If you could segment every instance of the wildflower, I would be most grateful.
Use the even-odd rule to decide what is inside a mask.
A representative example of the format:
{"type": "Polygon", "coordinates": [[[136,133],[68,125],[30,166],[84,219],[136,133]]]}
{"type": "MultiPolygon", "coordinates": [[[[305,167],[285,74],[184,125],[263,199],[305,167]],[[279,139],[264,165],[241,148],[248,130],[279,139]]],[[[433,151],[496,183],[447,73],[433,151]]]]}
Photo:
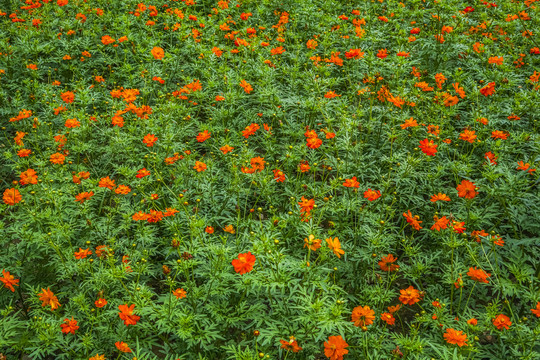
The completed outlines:
{"type": "Polygon", "coordinates": [[[152,147],[154,144],[158,139],[154,134],[147,134],[143,139],[143,144],[144,142],[147,146],[148,147],[152,147]]]}
{"type": "Polygon", "coordinates": [[[451,201],[451,199],[445,194],[439,193],[432,196],[430,200],[431,202],[444,201],[451,201]]]}
{"type": "Polygon", "coordinates": [[[345,179],[345,181],[343,184],[344,187],[349,187],[359,188],[359,184],[360,184],[357,180],[356,176],[355,176],[350,179],[345,179]]]}
{"type": "Polygon", "coordinates": [[[466,340],[467,342],[467,336],[465,333],[464,335],[462,331],[457,331],[453,329],[449,328],[448,328],[443,336],[449,344],[455,344],[459,346],[460,347],[465,346],[467,345],[466,340]]]}
{"type": "Polygon", "coordinates": [[[491,82],[487,84],[487,85],[480,89],[481,94],[487,97],[493,94],[495,90],[495,86],[496,84],[495,82],[491,82]]]}
{"type": "Polygon", "coordinates": [[[187,292],[182,288],[180,288],[175,290],[171,293],[178,299],[181,299],[186,297],[187,292]]]}
{"type": "Polygon", "coordinates": [[[388,56],[387,49],[379,49],[377,54],[376,56],[381,59],[383,59],[387,57],[388,56]]]}
{"type": "Polygon", "coordinates": [[[501,330],[503,328],[507,330],[508,330],[512,323],[509,317],[503,314],[499,314],[496,318],[492,320],[493,325],[499,330],[501,330]]]}
{"type": "Polygon", "coordinates": [[[151,51],[152,56],[157,60],[161,60],[164,56],[164,50],[160,47],[153,47],[153,49],[151,51]]]}
{"type": "Polygon", "coordinates": [[[38,294],[40,302],[41,300],[42,302],[42,307],[44,307],[49,305],[51,306],[51,310],[54,310],[61,306],[57,298],[52,291],[51,292],[49,288],[46,290],[42,288],[42,293],[38,294]]]}
{"type": "Polygon", "coordinates": [[[344,339],[339,335],[337,336],[330,336],[326,342],[324,342],[324,352],[325,356],[331,360],[342,360],[344,355],[350,352],[345,348],[349,346],[344,339]]]}
{"type": "Polygon", "coordinates": [[[347,59],[358,59],[363,58],[365,53],[360,50],[362,49],[351,49],[347,52],[345,52],[345,55],[347,59]]]}
{"type": "Polygon", "coordinates": [[[372,324],[375,318],[374,314],[375,314],[374,310],[370,309],[370,307],[368,306],[358,306],[353,309],[352,314],[352,321],[356,327],[362,327],[367,326],[372,324]]]}
{"type": "Polygon", "coordinates": [[[79,326],[77,326],[77,320],[74,320],[72,316],[71,320],[67,319],[68,318],[64,319],[64,323],[60,325],[62,333],[67,334],[69,333],[74,334],[77,329],[79,329],[79,326]]]}
{"type": "Polygon", "coordinates": [[[105,355],[101,355],[97,354],[96,355],[88,359],[91,360],[106,360],[105,355]]]}
{"type": "Polygon", "coordinates": [[[5,288],[10,289],[13,293],[14,291],[13,285],[14,286],[19,286],[18,281],[19,283],[19,279],[15,279],[13,275],[11,275],[9,271],[5,271],[3,268],[2,273],[2,277],[0,277],[0,282],[2,282],[5,288]]]}
{"type": "Polygon", "coordinates": [[[436,143],[435,145],[433,140],[428,140],[427,138],[419,142],[420,143],[419,147],[422,151],[422,152],[429,156],[434,156],[437,152],[437,145],[436,143]]]}
{"type": "Polygon", "coordinates": [[[20,179],[22,179],[18,182],[22,185],[33,184],[37,184],[38,177],[37,176],[35,170],[34,170],[30,168],[20,174],[20,179]]]}
{"type": "Polygon", "coordinates": [[[492,138],[506,140],[508,138],[509,134],[506,132],[497,130],[492,132],[492,138]]]}
{"type": "Polygon", "coordinates": [[[317,41],[313,39],[311,39],[307,41],[306,46],[309,49],[315,49],[318,45],[317,41]]]}
{"type": "Polygon", "coordinates": [[[397,261],[397,258],[392,255],[393,254],[389,254],[385,257],[382,257],[378,264],[380,267],[382,271],[392,272],[397,270],[399,269],[399,265],[393,263],[397,261]]]}
{"type": "Polygon", "coordinates": [[[315,239],[315,236],[311,234],[309,237],[304,239],[304,244],[303,248],[308,247],[309,250],[315,251],[321,247],[322,240],[320,239],[315,239]]]}
{"type": "Polygon", "coordinates": [[[135,325],[140,318],[139,316],[135,315],[133,315],[133,311],[136,304],[132,304],[129,308],[127,304],[123,304],[118,307],[120,311],[118,314],[119,314],[120,319],[124,321],[125,326],[131,325],[135,325]]]}
{"type": "Polygon", "coordinates": [[[487,277],[490,277],[491,273],[486,273],[484,270],[470,267],[468,273],[467,271],[467,275],[471,277],[471,279],[475,280],[475,281],[484,283],[488,283],[487,277]]]}
{"type": "Polygon", "coordinates": [[[226,145],[220,148],[220,150],[221,150],[223,154],[227,154],[227,153],[232,151],[235,148],[228,145],[226,145]]]}
{"type": "Polygon", "coordinates": [[[248,95],[253,89],[252,86],[243,79],[240,84],[240,85],[244,90],[248,95]]]}
{"type": "Polygon", "coordinates": [[[309,163],[306,161],[301,161],[299,165],[298,164],[299,170],[303,173],[309,171],[310,169],[309,163]]]}
{"type": "Polygon", "coordinates": [[[127,343],[123,342],[116,342],[115,345],[118,350],[125,353],[131,353],[132,351],[129,347],[127,343]]]}
{"type": "Polygon", "coordinates": [[[391,314],[395,313],[400,309],[402,305],[400,304],[398,304],[394,306],[390,306],[389,305],[388,310],[391,314]]]}
{"type": "Polygon", "coordinates": [[[381,194],[379,190],[375,190],[369,189],[364,192],[364,198],[368,199],[370,202],[375,200],[379,198],[381,195],[381,194]]]}
{"type": "Polygon", "coordinates": [[[257,123],[253,123],[249,125],[242,131],[242,134],[246,139],[250,137],[249,136],[253,135],[260,127],[257,123]]]}
{"type": "Polygon", "coordinates": [[[423,228],[419,224],[423,222],[418,220],[418,215],[416,215],[413,217],[411,212],[412,211],[408,210],[408,213],[403,213],[403,215],[406,219],[406,220],[411,226],[417,230],[419,230],[423,228]]]}
{"type": "Polygon", "coordinates": [[[531,309],[531,312],[538,317],[540,317],[540,301],[538,301],[536,305],[536,308],[535,309],[531,309]]]}
{"type": "Polygon", "coordinates": [[[207,131],[209,130],[205,130],[205,131],[199,133],[196,137],[197,141],[199,142],[203,142],[210,138],[211,136],[211,134],[207,131]]]}
{"type": "Polygon", "coordinates": [[[439,219],[437,215],[434,215],[434,219],[435,223],[434,224],[431,228],[431,230],[441,231],[442,229],[446,229],[449,222],[449,218],[448,220],[445,215],[444,217],[440,218],[439,219]]]}
{"type": "Polygon", "coordinates": [[[77,202],[84,203],[84,201],[89,200],[94,194],[93,190],[89,192],[82,192],[75,196],[75,201],[77,202]]]}
{"type": "Polygon", "coordinates": [[[27,157],[31,154],[31,150],[29,149],[20,149],[17,153],[18,156],[21,157],[27,157]]]}
{"type": "Polygon", "coordinates": [[[107,176],[106,178],[101,178],[98,184],[99,187],[107,188],[111,190],[116,186],[115,182],[116,181],[109,178],[111,177],[107,176]]]}
{"type": "Polygon", "coordinates": [[[214,232],[214,228],[210,226],[208,226],[205,228],[205,232],[209,234],[213,234],[214,232]]]}
{"type": "Polygon", "coordinates": [[[301,199],[301,201],[297,203],[300,207],[300,213],[305,213],[308,215],[314,207],[315,203],[315,200],[313,199],[306,199],[303,195],[301,199]]]}
{"type": "Polygon", "coordinates": [[[306,140],[307,144],[306,143],[307,147],[308,147],[312,149],[316,149],[320,147],[322,144],[322,140],[317,137],[311,137],[306,140]]]}
{"type": "Polygon", "coordinates": [[[493,57],[489,57],[488,62],[490,64],[502,65],[504,60],[503,57],[491,56],[493,57]]]}
{"type": "Polygon", "coordinates": [[[241,275],[242,275],[253,270],[253,266],[254,266],[256,260],[255,256],[248,251],[247,253],[242,253],[238,255],[238,258],[233,260],[232,263],[233,266],[235,271],[241,275]]]}
{"type": "Polygon", "coordinates": [[[280,340],[281,346],[281,348],[286,350],[288,351],[292,351],[295,353],[299,352],[303,348],[298,346],[297,341],[296,341],[294,336],[291,336],[289,341],[284,340],[280,340]]]}
{"type": "Polygon", "coordinates": [[[94,302],[95,306],[99,308],[103,308],[108,303],[106,299],[102,298],[100,298],[94,302]]]}
{"type": "Polygon", "coordinates": [[[14,188],[9,188],[11,189],[6,189],[3,194],[3,200],[5,204],[12,206],[18,203],[22,200],[22,196],[18,190],[14,188]]]}
{"type": "Polygon", "coordinates": [[[75,119],[67,119],[65,123],[65,127],[68,128],[73,128],[80,127],[80,123],[77,119],[73,118],[75,119]]]}
{"type": "Polygon", "coordinates": [[[152,173],[145,168],[141,168],[143,169],[138,170],[136,177],[138,178],[142,178],[146,176],[148,176],[152,173]]]}
{"type": "Polygon", "coordinates": [[[403,124],[400,125],[401,129],[405,129],[409,127],[417,127],[418,125],[417,121],[411,117],[411,118],[406,120],[403,124]]]}
{"type": "Polygon", "coordinates": [[[75,258],[78,259],[83,259],[87,257],[87,256],[92,254],[92,251],[88,250],[90,249],[88,248],[84,250],[81,248],[79,248],[79,251],[74,253],[75,258]]]}
{"type": "Polygon", "coordinates": [[[497,162],[498,156],[497,156],[490,151],[488,152],[486,152],[484,156],[488,161],[490,165],[497,165],[497,162]]]}
{"type": "Polygon", "coordinates": [[[472,318],[468,320],[467,319],[467,324],[474,326],[476,326],[478,321],[476,320],[478,319],[472,318]]]}
{"type": "Polygon", "coordinates": [[[206,164],[202,162],[196,161],[194,167],[192,168],[198,171],[196,172],[201,172],[206,170],[207,169],[207,165],[206,164]]]}
{"type": "Polygon", "coordinates": [[[328,91],[324,96],[325,98],[329,98],[329,99],[337,97],[338,97],[342,96],[337,94],[333,91],[328,91]]]}
{"type": "Polygon", "coordinates": [[[338,258],[340,258],[342,253],[343,254],[345,253],[344,250],[341,249],[341,245],[339,240],[338,237],[336,237],[332,240],[331,236],[330,238],[327,238],[326,241],[329,247],[338,258]]]}
{"type": "Polygon", "coordinates": [[[458,289],[458,288],[462,288],[464,284],[462,279],[461,274],[454,284],[455,288],[458,289]]]}
{"type": "Polygon", "coordinates": [[[466,229],[464,225],[466,223],[462,222],[453,221],[452,224],[453,231],[456,233],[463,233],[466,229]]]}
{"type": "Polygon", "coordinates": [[[394,325],[395,323],[395,317],[390,313],[386,312],[382,314],[381,315],[381,320],[385,321],[388,325],[394,325]]]}
{"type": "Polygon", "coordinates": [[[224,229],[223,227],[223,231],[233,234],[235,234],[235,231],[233,226],[231,225],[227,225],[224,229]]]}
{"type": "Polygon", "coordinates": [[[276,182],[284,182],[285,180],[285,175],[282,170],[276,169],[274,171],[273,169],[274,175],[274,180],[276,180],[276,182]]]}
{"type": "Polygon", "coordinates": [[[54,164],[63,164],[65,160],[65,156],[63,154],[59,153],[55,153],[50,156],[50,162],[54,164]]]}
{"type": "Polygon", "coordinates": [[[467,199],[473,199],[476,195],[476,188],[474,183],[467,180],[462,180],[462,182],[457,186],[458,196],[460,197],[464,197],[467,199]]]}
{"type": "Polygon", "coordinates": [[[466,141],[472,144],[477,137],[477,135],[475,135],[475,131],[466,129],[461,133],[460,134],[460,139],[464,141],[466,141]]]}
{"type": "Polygon", "coordinates": [[[437,73],[435,76],[435,80],[438,88],[441,89],[442,89],[442,84],[448,79],[441,73],[437,73]]]}
{"type": "Polygon", "coordinates": [[[120,194],[127,195],[131,190],[128,186],[124,185],[120,185],[115,189],[115,193],[117,194],[120,194]]]}
{"type": "Polygon", "coordinates": [[[68,103],[72,103],[74,100],[74,93],[70,91],[66,91],[68,92],[61,93],[61,97],[64,102],[68,103]]]}
{"type": "Polygon", "coordinates": [[[400,290],[400,295],[399,299],[403,304],[408,305],[413,305],[418,302],[420,301],[420,292],[412,287],[413,286],[410,286],[406,289],[405,289],[400,290]]]}

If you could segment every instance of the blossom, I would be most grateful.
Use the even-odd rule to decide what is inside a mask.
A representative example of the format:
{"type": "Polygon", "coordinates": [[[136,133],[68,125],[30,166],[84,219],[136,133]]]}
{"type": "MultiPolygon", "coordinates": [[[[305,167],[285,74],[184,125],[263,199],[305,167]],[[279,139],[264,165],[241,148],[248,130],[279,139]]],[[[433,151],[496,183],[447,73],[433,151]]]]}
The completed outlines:
{"type": "Polygon", "coordinates": [[[433,195],[432,196],[430,200],[431,202],[444,201],[451,201],[451,199],[445,194],[440,193],[433,195]]]}
{"type": "Polygon", "coordinates": [[[139,316],[135,315],[133,315],[133,311],[135,306],[135,304],[133,304],[128,307],[127,303],[122,305],[119,305],[118,309],[119,307],[120,312],[118,313],[121,320],[123,320],[126,326],[131,325],[135,325],[140,318],[139,316]]]}
{"type": "Polygon", "coordinates": [[[233,234],[235,234],[235,230],[233,226],[231,225],[227,225],[224,229],[223,227],[223,231],[233,234]]]}
{"type": "Polygon", "coordinates": [[[65,160],[65,155],[62,154],[57,152],[57,153],[52,154],[50,157],[50,162],[54,164],[63,164],[65,160]]]}
{"type": "Polygon", "coordinates": [[[464,141],[466,141],[472,144],[477,137],[477,135],[475,135],[475,131],[466,129],[461,133],[459,138],[464,141]]]}
{"type": "Polygon", "coordinates": [[[67,119],[65,123],[65,127],[68,128],[73,128],[80,127],[80,123],[77,119],[73,118],[74,119],[67,119]]]}
{"type": "Polygon", "coordinates": [[[228,145],[225,145],[220,148],[220,152],[221,150],[223,154],[227,154],[227,153],[232,151],[233,149],[234,151],[234,147],[232,147],[228,145]]]}
{"type": "Polygon", "coordinates": [[[105,355],[101,355],[97,354],[94,356],[89,358],[89,360],[106,360],[105,355]]]}
{"type": "Polygon", "coordinates": [[[100,298],[94,302],[95,306],[99,308],[103,308],[108,303],[106,299],[102,298],[100,298]]]}
{"type": "Polygon", "coordinates": [[[92,254],[92,251],[89,250],[89,248],[83,250],[82,248],[79,248],[79,251],[74,253],[75,258],[78,259],[83,259],[87,257],[87,256],[92,254]]]}
{"type": "Polygon", "coordinates": [[[273,170],[274,174],[274,180],[276,180],[276,182],[284,182],[285,180],[285,175],[282,170],[277,169],[275,169],[273,170]]]}
{"type": "Polygon", "coordinates": [[[161,60],[164,56],[164,50],[160,47],[153,47],[153,49],[151,51],[152,56],[157,60],[161,60]]]}
{"type": "Polygon", "coordinates": [[[406,219],[407,223],[411,224],[411,226],[417,230],[419,230],[423,228],[419,224],[423,222],[418,220],[419,219],[418,215],[416,215],[413,217],[411,212],[409,209],[407,213],[403,213],[403,215],[406,219]]]}
{"type": "Polygon", "coordinates": [[[208,226],[205,228],[205,232],[209,234],[213,234],[214,232],[214,228],[210,226],[208,226]]]}
{"type": "Polygon", "coordinates": [[[342,360],[344,355],[350,352],[345,348],[349,346],[344,339],[339,335],[337,336],[330,336],[326,342],[324,342],[324,352],[325,356],[331,360],[342,360]]]}
{"type": "Polygon", "coordinates": [[[192,168],[198,171],[196,172],[201,172],[206,170],[207,169],[207,165],[206,164],[202,162],[196,161],[194,167],[192,168]]]}
{"type": "Polygon", "coordinates": [[[183,288],[179,288],[175,290],[171,293],[178,299],[185,298],[187,293],[183,288]]]}
{"type": "Polygon", "coordinates": [[[0,277],[0,282],[2,282],[5,288],[10,289],[13,293],[14,291],[13,285],[14,286],[19,286],[18,281],[19,283],[19,279],[15,279],[13,275],[11,275],[9,271],[5,271],[3,268],[2,273],[2,277],[0,277]]]}
{"type": "Polygon", "coordinates": [[[496,318],[492,320],[493,325],[499,330],[501,330],[503,328],[507,330],[508,330],[512,323],[509,317],[503,314],[499,314],[496,318]]]}
{"type": "Polygon", "coordinates": [[[413,305],[418,302],[420,301],[420,292],[416,289],[415,289],[411,286],[410,286],[406,289],[399,290],[401,295],[400,295],[399,299],[403,304],[408,305],[413,305]]]}
{"type": "Polygon", "coordinates": [[[457,331],[453,329],[449,328],[448,328],[443,336],[449,344],[455,344],[459,346],[460,347],[467,345],[466,340],[467,342],[467,336],[465,333],[464,335],[462,331],[457,331]]]}
{"type": "Polygon", "coordinates": [[[476,326],[478,321],[476,320],[478,319],[472,318],[468,320],[467,319],[467,324],[474,326],[476,326]]]}
{"type": "Polygon", "coordinates": [[[207,131],[209,130],[205,130],[205,131],[199,133],[196,137],[197,141],[199,142],[203,142],[210,138],[211,136],[211,134],[207,131]]]}
{"type": "Polygon", "coordinates": [[[79,326],[77,326],[77,320],[74,320],[73,316],[70,321],[68,318],[64,319],[64,323],[60,325],[62,333],[67,334],[69,333],[74,334],[77,329],[79,329],[79,326]]]}
{"type": "Polygon", "coordinates": [[[434,144],[434,140],[428,140],[427,138],[419,142],[420,143],[419,147],[422,151],[422,152],[429,156],[433,156],[437,153],[437,149],[438,145],[434,144]]]}
{"type": "Polygon", "coordinates": [[[152,147],[154,144],[158,139],[154,134],[147,134],[143,139],[143,144],[144,142],[147,146],[148,147],[152,147]]]}
{"type": "Polygon", "coordinates": [[[462,180],[461,182],[456,188],[458,192],[458,196],[460,197],[464,197],[467,199],[473,199],[476,195],[476,188],[474,183],[467,180],[462,180]]]}
{"type": "Polygon", "coordinates": [[[379,49],[377,54],[376,55],[378,58],[383,59],[387,57],[388,56],[387,49],[379,49]]]}
{"type": "Polygon", "coordinates": [[[487,85],[480,89],[480,93],[486,97],[492,95],[495,91],[495,87],[496,83],[495,82],[491,82],[487,84],[487,85]]]}
{"type": "Polygon", "coordinates": [[[492,132],[492,138],[505,140],[508,138],[509,134],[509,133],[503,131],[497,130],[496,130],[492,132]]]}
{"type": "Polygon", "coordinates": [[[253,270],[253,266],[254,266],[256,260],[255,256],[248,251],[247,253],[242,253],[238,255],[238,258],[233,260],[232,263],[233,266],[235,271],[241,275],[242,275],[253,270]]]}
{"type": "Polygon", "coordinates": [[[246,139],[250,137],[249,136],[253,135],[260,127],[257,123],[253,123],[249,125],[242,131],[242,134],[246,139]]]}
{"type": "Polygon", "coordinates": [[[240,85],[244,90],[248,95],[253,89],[252,86],[243,79],[240,84],[240,85]]]}
{"type": "Polygon", "coordinates": [[[74,100],[74,93],[70,91],[65,91],[67,92],[61,93],[61,97],[64,102],[68,103],[72,103],[74,100]]]}
{"type": "Polygon", "coordinates": [[[400,125],[401,129],[405,129],[409,127],[417,127],[418,125],[417,120],[416,120],[411,117],[410,119],[405,120],[405,122],[404,123],[400,125]]]}
{"type": "Polygon", "coordinates": [[[291,336],[289,341],[284,340],[280,340],[281,346],[281,348],[286,350],[288,351],[292,351],[296,353],[303,349],[301,348],[303,347],[299,347],[296,340],[294,336],[291,336]]]}
{"type": "Polygon", "coordinates": [[[136,177],[138,178],[142,178],[146,176],[148,176],[152,173],[145,168],[141,168],[143,169],[138,170],[136,177]]]}
{"type": "Polygon", "coordinates": [[[18,190],[14,188],[9,188],[11,189],[6,189],[3,194],[3,202],[8,205],[12,206],[18,203],[22,200],[22,196],[18,190]]]}
{"type": "Polygon", "coordinates": [[[382,257],[378,264],[380,267],[382,271],[392,272],[397,270],[399,269],[399,265],[393,263],[397,261],[397,258],[392,255],[393,254],[389,254],[385,257],[382,257]]]}
{"type": "Polygon", "coordinates": [[[132,191],[131,190],[128,186],[124,185],[120,185],[115,189],[115,193],[117,194],[121,194],[125,195],[132,191]]]}
{"type": "Polygon", "coordinates": [[[130,353],[133,351],[129,348],[128,344],[122,341],[123,342],[116,342],[115,345],[118,350],[125,353],[130,353]]]}
{"type": "Polygon", "coordinates": [[[340,258],[342,253],[343,254],[345,253],[344,250],[341,249],[341,245],[339,240],[336,236],[333,240],[330,236],[330,238],[327,238],[326,241],[329,247],[338,258],[340,258]]]}
{"type": "Polygon", "coordinates": [[[381,320],[385,321],[388,325],[394,325],[395,323],[395,317],[390,313],[386,312],[381,314],[381,320]]]}
{"type": "Polygon", "coordinates": [[[379,198],[381,195],[380,191],[378,190],[373,190],[369,188],[369,189],[364,192],[364,198],[368,199],[370,202],[375,200],[379,198]]]}
{"type": "Polygon", "coordinates": [[[367,326],[372,324],[375,318],[375,312],[368,306],[358,306],[353,309],[352,314],[352,321],[356,327],[362,327],[367,326]]]}
{"type": "Polygon", "coordinates": [[[304,244],[303,248],[308,247],[309,250],[315,251],[321,247],[322,240],[320,239],[315,239],[315,236],[311,234],[309,237],[304,239],[304,244]]]}
{"type": "MultiPolygon", "coordinates": [[[[531,312],[538,317],[540,317],[540,301],[538,301],[536,305],[536,308],[535,309],[531,309],[531,312]]],[[[1,281],[1,277],[0,279],[1,281]]]]}
{"type": "Polygon", "coordinates": [[[446,229],[448,224],[450,220],[445,217],[447,216],[442,216],[444,217],[440,218],[436,215],[434,215],[434,219],[435,223],[434,224],[431,228],[431,230],[442,231],[440,230],[446,229]]]}
{"type": "Polygon", "coordinates": [[[116,186],[115,182],[116,181],[109,178],[111,177],[107,176],[106,178],[101,178],[98,184],[99,187],[102,187],[107,188],[111,190],[116,186]]]}
{"type": "Polygon", "coordinates": [[[484,270],[471,267],[470,267],[468,273],[467,271],[467,275],[477,282],[488,283],[487,277],[490,277],[491,273],[486,273],[484,270]]]}
{"type": "Polygon", "coordinates": [[[92,191],[88,192],[83,192],[76,195],[75,200],[77,202],[83,203],[85,201],[90,199],[94,194],[94,192],[92,191]]]}
{"type": "Polygon", "coordinates": [[[342,186],[349,187],[359,188],[359,184],[360,184],[357,180],[356,176],[355,176],[350,179],[345,179],[345,181],[342,186]]]}
{"type": "Polygon", "coordinates": [[[46,290],[42,288],[42,293],[38,294],[40,302],[41,300],[42,302],[42,307],[44,307],[49,305],[51,306],[51,310],[54,310],[61,306],[57,298],[52,291],[48,288],[46,290]]]}
{"type": "Polygon", "coordinates": [[[300,207],[300,212],[301,214],[304,213],[307,215],[309,215],[311,211],[314,207],[315,203],[315,199],[306,199],[303,195],[301,199],[301,201],[297,203],[300,207]]]}

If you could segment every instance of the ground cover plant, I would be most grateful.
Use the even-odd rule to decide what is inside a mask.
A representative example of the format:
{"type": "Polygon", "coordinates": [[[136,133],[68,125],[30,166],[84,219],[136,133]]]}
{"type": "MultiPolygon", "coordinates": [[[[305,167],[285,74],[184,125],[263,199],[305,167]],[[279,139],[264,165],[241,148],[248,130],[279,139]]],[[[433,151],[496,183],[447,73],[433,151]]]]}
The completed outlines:
{"type": "Polygon", "coordinates": [[[395,359],[540,359],[540,276],[539,127],[540,81],[539,6],[536,1],[449,1],[170,0],[7,0],[0,2],[0,250],[0,359],[395,359]]]}

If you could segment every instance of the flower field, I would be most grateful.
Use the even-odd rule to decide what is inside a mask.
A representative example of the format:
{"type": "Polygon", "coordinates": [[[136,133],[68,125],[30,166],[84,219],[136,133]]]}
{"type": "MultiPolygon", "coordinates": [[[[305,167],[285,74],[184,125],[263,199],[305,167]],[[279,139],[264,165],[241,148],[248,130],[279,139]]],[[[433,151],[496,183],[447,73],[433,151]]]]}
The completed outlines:
{"type": "Polygon", "coordinates": [[[322,359],[540,359],[540,183],[540,37],[540,4],[535,0],[411,0],[405,1],[213,0],[3,0],[0,9],[0,360],[23,359],[71,360],[144,359],[191,360],[322,359]]]}

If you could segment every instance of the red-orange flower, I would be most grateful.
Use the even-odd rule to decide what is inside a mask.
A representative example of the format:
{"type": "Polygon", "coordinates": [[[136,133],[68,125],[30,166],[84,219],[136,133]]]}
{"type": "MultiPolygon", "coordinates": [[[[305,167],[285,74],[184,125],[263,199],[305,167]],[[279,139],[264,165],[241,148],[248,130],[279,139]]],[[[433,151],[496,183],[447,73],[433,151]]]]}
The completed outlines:
{"type": "Polygon", "coordinates": [[[437,153],[437,149],[438,145],[433,142],[435,141],[431,140],[428,140],[427,138],[419,142],[420,143],[419,147],[422,151],[422,152],[429,156],[433,156],[437,153]]]}
{"type": "Polygon", "coordinates": [[[238,273],[242,275],[253,270],[253,266],[254,266],[256,260],[255,256],[248,251],[247,253],[242,253],[238,255],[238,258],[233,260],[232,263],[234,270],[238,273]]]}
{"type": "Polygon", "coordinates": [[[52,291],[48,288],[46,290],[42,288],[42,293],[38,294],[39,296],[39,300],[42,301],[42,307],[48,306],[49,305],[51,306],[51,310],[54,310],[61,306],[57,298],[52,291]]]}
{"type": "Polygon", "coordinates": [[[83,192],[76,195],[76,200],[74,201],[82,203],[85,201],[90,199],[94,194],[94,192],[92,191],[88,192],[83,192]]]}
{"type": "Polygon", "coordinates": [[[408,305],[413,305],[418,302],[419,302],[421,296],[419,291],[411,286],[410,286],[406,289],[399,290],[401,295],[400,295],[399,299],[403,304],[408,305]]]}
{"type": "Polygon", "coordinates": [[[160,47],[154,47],[151,51],[152,56],[157,60],[161,60],[164,56],[164,50],[160,47]]]}
{"type": "Polygon", "coordinates": [[[74,101],[74,97],[75,97],[73,92],[69,91],[66,92],[62,93],[61,92],[61,97],[64,102],[68,103],[72,103],[74,101]]]}
{"type": "Polygon", "coordinates": [[[512,323],[509,317],[503,314],[499,314],[496,318],[492,320],[493,325],[499,330],[503,329],[503,328],[508,330],[512,323]]]}
{"type": "Polygon", "coordinates": [[[221,150],[223,154],[227,154],[227,153],[232,151],[233,149],[234,151],[234,147],[232,147],[228,145],[225,145],[219,149],[221,150]]]}
{"type": "Polygon", "coordinates": [[[19,279],[15,279],[13,275],[10,274],[10,272],[6,271],[3,268],[2,273],[2,277],[0,277],[0,282],[4,283],[4,287],[10,289],[13,293],[14,291],[13,285],[18,286],[19,286],[18,281],[19,283],[19,279]]]}
{"type": "Polygon", "coordinates": [[[123,342],[116,342],[115,345],[118,350],[125,353],[131,353],[132,351],[129,347],[127,343],[123,342]]]}
{"type": "Polygon", "coordinates": [[[50,162],[54,164],[63,164],[65,160],[65,156],[63,154],[59,153],[55,153],[50,156],[50,162]]]}
{"type": "Polygon", "coordinates": [[[447,195],[442,193],[437,193],[439,194],[432,195],[431,199],[430,200],[431,202],[444,201],[451,201],[451,200],[447,195]]]}
{"type": "Polygon", "coordinates": [[[375,318],[375,312],[368,306],[358,306],[353,309],[352,314],[352,321],[356,327],[362,327],[367,326],[372,324],[375,318]]]}
{"type": "Polygon", "coordinates": [[[460,197],[464,197],[467,199],[473,199],[476,195],[476,188],[474,183],[467,180],[462,180],[462,182],[457,186],[458,196],[460,197]]]}
{"type": "Polygon", "coordinates": [[[480,93],[486,97],[493,94],[495,91],[495,87],[496,83],[495,82],[491,82],[487,84],[487,85],[480,89],[480,93]]]}
{"type": "Polygon", "coordinates": [[[467,271],[467,275],[471,277],[474,280],[478,282],[488,283],[488,282],[487,278],[491,275],[490,273],[486,273],[484,270],[471,267],[470,267],[468,273],[467,271]]]}
{"type": "Polygon", "coordinates": [[[207,165],[206,164],[202,162],[196,161],[194,167],[192,168],[198,171],[196,172],[201,172],[206,170],[207,169],[207,165]]]}
{"type": "Polygon", "coordinates": [[[99,299],[95,301],[95,306],[99,308],[103,308],[108,303],[106,299],[102,298],[99,298],[99,299]]]}
{"type": "Polygon", "coordinates": [[[83,259],[92,254],[92,251],[89,250],[89,248],[83,250],[82,248],[79,248],[79,251],[74,253],[75,258],[78,259],[83,259]]]}
{"type": "Polygon", "coordinates": [[[248,95],[253,89],[252,86],[243,79],[240,84],[240,85],[244,90],[248,95]]]}
{"type": "Polygon", "coordinates": [[[390,313],[386,312],[382,314],[381,315],[381,320],[385,321],[388,325],[394,325],[395,323],[395,317],[390,313]]]}
{"type": "Polygon", "coordinates": [[[116,181],[109,178],[111,177],[107,176],[106,178],[101,178],[98,184],[99,187],[103,187],[107,188],[111,190],[116,186],[115,182],[116,181]]]}
{"type": "Polygon", "coordinates": [[[540,317],[540,301],[538,301],[536,305],[536,308],[535,309],[531,309],[531,312],[538,317],[540,317]]]}
{"type": "Polygon", "coordinates": [[[369,189],[364,192],[364,198],[368,199],[370,202],[375,200],[379,198],[381,195],[380,191],[379,190],[375,190],[369,189]]]}
{"type": "Polygon", "coordinates": [[[286,350],[288,351],[292,351],[295,353],[300,352],[298,351],[302,350],[302,347],[299,347],[297,341],[296,341],[294,336],[291,336],[289,341],[283,340],[282,339],[280,340],[281,346],[281,348],[286,350]]]}
{"type": "Polygon", "coordinates": [[[455,344],[459,346],[460,347],[465,346],[467,345],[466,340],[467,342],[467,336],[465,333],[464,335],[462,331],[457,331],[453,329],[449,328],[448,328],[443,336],[449,344],[455,344]]]}
{"type": "Polygon", "coordinates": [[[143,144],[144,142],[147,146],[148,147],[152,147],[154,144],[158,139],[154,134],[147,134],[143,139],[143,144]]]}
{"type": "Polygon", "coordinates": [[[207,131],[209,130],[205,130],[197,135],[196,138],[198,142],[203,142],[210,138],[211,136],[211,134],[207,131]]]}
{"type": "Polygon", "coordinates": [[[350,352],[345,348],[349,346],[344,339],[339,335],[337,336],[330,336],[328,341],[324,342],[324,352],[325,356],[331,360],[342,360],[344,355],[350,352]]]}
{"type": "Polygon", "coordinates": [[[60,325],[62,333],[67,334],[69,333],[74,334],[77,329],[79,329],[79,326],[77,326],[77,320],[74,320],[73,316],[70,321],[68,318],[64,319],[64,323],[60,325]]]}
{"type": "Polygon", "coordinates": [[[14,205],[18,203],[22,200],[22,196],[18,190],[14,188],[9,188],[11,189],[6,189],[3,194],[3,200],[5,204],[13,206],[14,205]]]}
{"type": "Polygon", "coordinates": [[[315,236],[311,234],[309,237],[304,239],[304,248],[307,247],[312,251],[315,251],[321,247],[322,240],[320,239],[315,239],[315,236]]]}
{"type": "Polygon", "coordinates": [[[123,304],[118,307],[120,311],[119,313],[119,317],[123,320],[125,325],[135,325],[140,318],[139,316],[135,315],[133,315],[133,311],[136,304],[132,304],[129,308],[127,304],[123,304]]]}
{"type": "Polygon", "coordinates": [[[183,288],[179,288],[175,290],[171,293],[178,299],[185,298],[187,293],[183,288]]]}
{"type": "Polygon", "coordinates": [[[382,257],[378,264],[380,267],[382,271],[392,272],[397,270],[399,269],[399,265],[393,263],[397,261],[397,258],[392,255],[393,254],[389,254],[385,257],[382,257]]]}
{"type": "Polygon", "coordinates": [[[423,222],[422,221],[418,221],[419,217],[418,215],[413,216],[410,210],[409,209],[407,213],[403,213],[403,215],[406,219],[406,220],[411,226],[417,230],[419,230],[423,228],[419,224],[423,222]]]}
{"type": "Polygon", "coordinates": [[[345,181],[342,186],[349,187],[359,188],[359,184],[361,184],[357,181],[357,177],[355,176],[354,176],[350,179],[345,179],[345,181]]]}

